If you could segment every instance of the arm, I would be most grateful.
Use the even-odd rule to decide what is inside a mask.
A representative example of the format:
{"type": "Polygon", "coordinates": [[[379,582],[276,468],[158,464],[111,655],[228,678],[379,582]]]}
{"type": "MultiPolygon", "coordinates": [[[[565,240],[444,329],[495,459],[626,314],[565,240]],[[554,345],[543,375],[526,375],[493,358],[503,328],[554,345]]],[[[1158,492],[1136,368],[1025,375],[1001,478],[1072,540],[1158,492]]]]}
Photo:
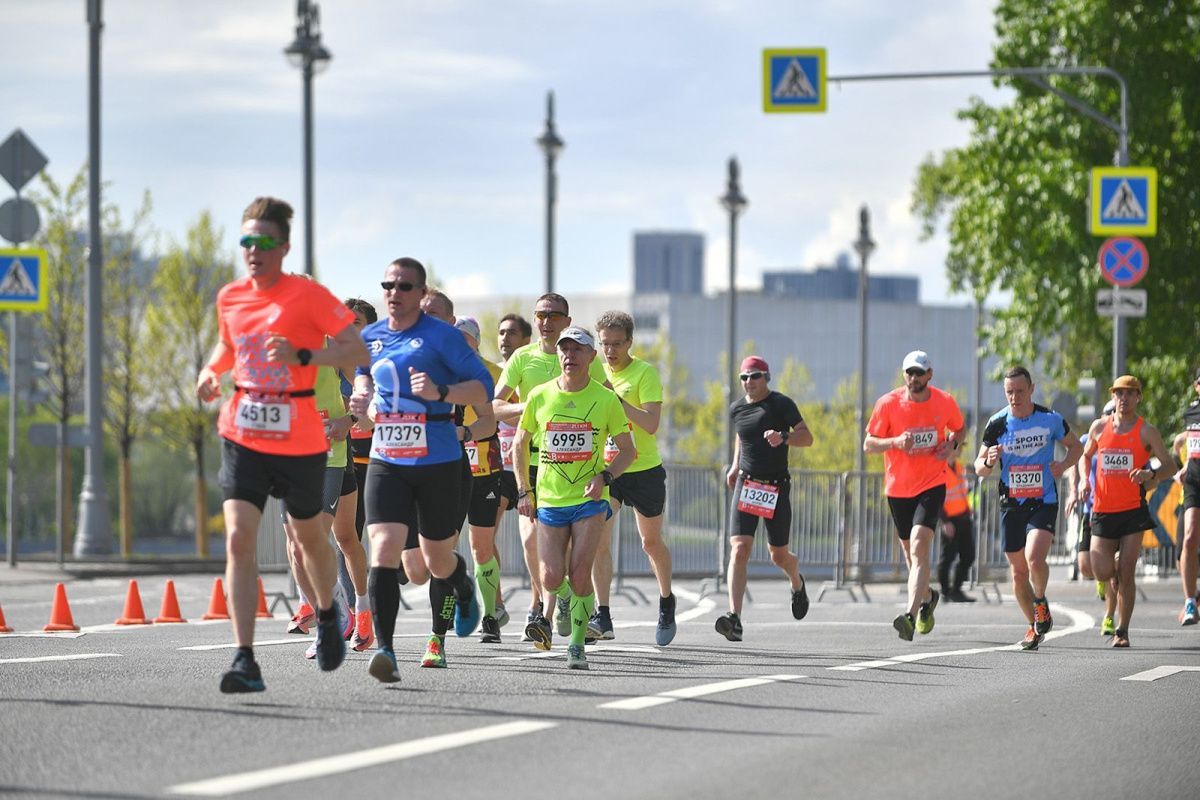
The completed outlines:
{"type": "Polygon", "coordinates": [[[1090,476],[1090,463],[1098,449],[1097,441],[1103,426],[1103,420],[1094,420],[1089,429],[1088,439],[1078,463],[1077,468],[1080,478],[1077,490],[1078,502],[1085,503],[1091,492],[1090,476]]]}
{"type": "Polygon", "coordinates": [[[533,489],[529,484],[529,466],[530,458],[529,447],[531,434],[523,428],[518,428],[515,435],[513,445],[514,474],[518,491],[518,499],[517,508],[519,515],[531,518],[535,518],[536,510],[534,499],[533,489]]]}
{"type": "Polygon", "coordinates": [[[740,438],[735,435],[734,442],[734,450],[731,464],[727,472],[726,479],[727,487],[731,489],[734,487],[739,469],[740,455],[740,438]]]}
{"type": "Polygon", "coordinates": [[[372,376],[359,374],[355,376],[353,391],[350,398],[349,405],[350,412],[358,418],[357,424],[360,430],[369,430],[374,427],[373,418],[369,404],[374,389],[372,376]]]}
{"type": "Polygon", "coordinates": [[[868,434],[864,441],[863,450],[869,454],[878,454],[894,448],[907,452],[911,449],[913,437],[910,432],[906,431],[897,437],[881,437],[868,434]]]}
{"type": "Polygon", "coordinates": [[[1050,464],[1051,475],[1056,478],[1061,477],[1064,473],[1069,472],[1073,473],[1072,466],[1077,464],[1083,452],[1083,445],[1073,435],[1069,435],[1062,440],[1067,450],[1067,452],[1063,460],[1059,461],[1055,461],[1050,464]]]}
{"type": "Polygon", "coordinates": [[[409,367],[410,390],[413,395],[425,400],[446,402],[455,405],[472,405],[488,403],[487,392],[482,381],[473,379],[453,384],[439,386],[428,374],[409,367]],[[447,390],[443,395],[442,389],[447,390]]]}
{"type": "MultiPolygon", "coordinates": [[[[349,324],[336,335],[330,338],[325,347],[312,350],[309,365],[331,366],[341,369],[352,369],[358,366],[367,366],[370,362],[370,357],[363,339],[353,324],[349,324]]],[[[298,353],[301,348],[296,348],[283,336],[271,336],[266,342],[268,362],[300,365],[298,353]]]]}
{"type": "Polygon", "coordinates": [[[478,418],[468,426],[462,426],[461,441],[480,441],[492,437],[496,432],[497,426],[491,403],[485,402],[471,406],[478,418]]]}
{"type": "Polygon", "coordinates": [[[810,447],[814,441],[811,432],[802,420],[785,436],[782,431],[769,430],[764,432],[764,438],[773,447],[778,447],[786,441],[787,445],[793,447],[810,447]]]}
{"type": "MultiPolygon", "coordinates": [[[[618,477],[632,464],[636,457],[636,449],[630,432],[627,430],[612,437],[618,451],[617,455],[605,470],[614,478],[618,477]]],[[[584,496],[594,500],[600,499],[606,483],[602,473],[592,476],[584,491],[584,496]]]]}
{"type": "Polygon", "coordinates": [[[953,429],[947,439],[938,446],[935,450],[934,455],[941,460],[946,460],[952,452],[956,451],[965,440],[965,424],[956,429],[953,429]]]}
{"type": "Polygon", "coordinates": [[[511,423],[520,418],[525,404],[521,402],[508,402],[516,389],[505,384],[500,384],[495,387],[494,399],[492,401],[494,415],[497,420],[502,422],[511,423]]]}
{"type": "Polygon", "coordinates": [[[231,345],[221,339],[214,349],[207,364],[200,371],[197,379],[196,390],[197,395],[203,402],[209,402],[218,396],[220,392],[220,376],[231,369],[235,362],[235,354],[231,345]]]}
{"type": "Polygon", "coordinates": [[[1143,443],[1151,453],[1159,462],[1159,467],[1152,469],[1135,469],[1131,471],[1130,477],[1136,484],[1143,485],[1152,481],[1157,482],[1169,477],[1175,470],[1175,462],[1157,429],[1147,423],[1142,426],[1141,438],[1143,443]]]}
{"type": "Polygon", "coordinates": [[[642,408],[633,405],[618,395],[624,411],[629,421],[653,436],[659,428],[661,422],[662,402],[649,402],[642,408]]]}
{"type": "Polygon", "coordinates": [[[977,476],[982,477],[990,476],[999,464],[1000,453],[1001,449],[998,444],[990,446],[982,444],[974,464],[974,468],[977,476]]]}

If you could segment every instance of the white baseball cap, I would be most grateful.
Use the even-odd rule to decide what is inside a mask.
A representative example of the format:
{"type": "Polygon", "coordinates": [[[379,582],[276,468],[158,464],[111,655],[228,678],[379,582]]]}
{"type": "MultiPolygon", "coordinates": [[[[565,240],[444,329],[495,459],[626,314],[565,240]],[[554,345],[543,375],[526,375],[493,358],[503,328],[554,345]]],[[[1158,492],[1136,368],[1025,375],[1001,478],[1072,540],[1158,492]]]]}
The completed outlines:
{"type": "Polygon", "coordinates": [[[577,326],[571,326],[563,330],[556,342],[556,346],[566,340],[571,340],[589,348],[595,350],[595,344],[594,339],[590,333],[585,329],[577,326]]]}
{"type": "Polygon", "coordinates": [[[916,368],[924,371],[928,371],[932,369],[932,363],[927,353],[921,350],[915,350],[908,353],[904,358],[902,366],[902,370],[906,371],[912,368],[916,368]]]}

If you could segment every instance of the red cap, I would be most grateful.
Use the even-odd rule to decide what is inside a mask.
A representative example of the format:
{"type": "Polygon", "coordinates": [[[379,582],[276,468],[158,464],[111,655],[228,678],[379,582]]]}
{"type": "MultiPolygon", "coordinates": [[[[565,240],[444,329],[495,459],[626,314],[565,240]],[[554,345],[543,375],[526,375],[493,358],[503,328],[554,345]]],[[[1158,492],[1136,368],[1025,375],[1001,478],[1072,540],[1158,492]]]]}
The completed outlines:
{"type": "Polygon", "coordinates": [[[753,355],[745,358],[741,363],[740,372],[757,371],[769,372],[770,370],[766,361],[759,356],[753,355]]]}

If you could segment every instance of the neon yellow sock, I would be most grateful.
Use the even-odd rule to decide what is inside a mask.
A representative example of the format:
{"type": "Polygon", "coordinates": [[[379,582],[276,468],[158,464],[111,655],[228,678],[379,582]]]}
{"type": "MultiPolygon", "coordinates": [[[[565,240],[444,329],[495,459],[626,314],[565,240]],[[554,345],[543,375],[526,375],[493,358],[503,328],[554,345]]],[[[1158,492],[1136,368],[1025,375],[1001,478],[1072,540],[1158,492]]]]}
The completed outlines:
{"type": "Polygon", "coordinates": [[[551,588],[550,590],[556,597],[564,599],[570,599],[573,595],[568,579],[564,578],[561,584],[557,587],[551,588]]]}
{"type": "Polygon", "coordinates": [[[571,619],[572,627],[570,639],[570,645],[585,645],[587,624],[595,608],[595,592],[585,596],[574,596],[571,601],[571,619]]]}
{"type": "Polygon", "coordinates": [[[495,617],[496,596],[500,578],[497,558],[493,555],[489,561],[475,566],[475,575],[482,600],[484,616],[495,617]]]}

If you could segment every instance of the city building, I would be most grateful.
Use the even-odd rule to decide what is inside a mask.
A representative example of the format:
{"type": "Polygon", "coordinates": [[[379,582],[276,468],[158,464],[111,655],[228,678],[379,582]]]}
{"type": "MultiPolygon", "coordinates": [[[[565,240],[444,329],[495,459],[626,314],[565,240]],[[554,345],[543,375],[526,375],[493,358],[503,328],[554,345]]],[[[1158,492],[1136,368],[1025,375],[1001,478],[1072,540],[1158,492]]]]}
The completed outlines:
{"type": "Polygon", "coordinates": [[[636,292],[667,292],[678,295],[701,295],[704,287],[704,235],[696,232],[655,232],[635,232],[633,237],[634,287],[636,292]]]}
{"type": "MultiPolygon", "coordinates": [[[[763,293],[770,295],[789,295],[812,299],[835,300],[856,300],[859,292],[859,270],[852,266],[850,255],[844,252],[839,254],[833,267],[821,266],[812,271],[798,270],[768,270],[763,272],[763,293]]],[[[914,276],[868,274],[868,297],[871,302],[917,303],[919,296],[919,279],[914,276]]]]}

